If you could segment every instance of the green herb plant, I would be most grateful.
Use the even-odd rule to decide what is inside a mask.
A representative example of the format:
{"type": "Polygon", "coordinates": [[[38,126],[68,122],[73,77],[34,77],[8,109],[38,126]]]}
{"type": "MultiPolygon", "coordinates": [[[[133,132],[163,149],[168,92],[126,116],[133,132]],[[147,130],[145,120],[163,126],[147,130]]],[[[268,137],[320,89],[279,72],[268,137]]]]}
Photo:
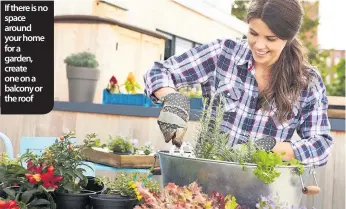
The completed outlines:
{"type": "Polygon", "coordinates": [[[96,56],[90,52],[84,51],[85,52],[81,52],[74,54],[72,54],[68,56],[64,59],[64,62],[67,66],[78,67],[92,68],[94,69],[98,67],[99,65],[98,61],[96,60],[96,56]]]}
{"type": "Polygon", "coordinates": [[[101,148],[107,147],[107,145],[105,144],[101,144],[101,140],[98,138],[97,137],[96,133],[89,133],[91,134],[86,134],[86,136],[83,142],[84,142],[84,146],[90,148],[94,147],[101,148]]]}
{"type": "Polygon", "coordinates": [[[202,113],[197,130],[197,134],[195,138],[195,147],[194,151],[196,157],[205,159],[235,162],[243,165],[243,169],[246,170],[246,164],[255,164],[257,165],[253,172],[256,177],[264,183],[268,184],[272,183],[280,176],[280,172],[275,168],[278,166],[296,166],[300,175],[304,172],[304,168],[299,161],[295,159],[285,162],[282,160],[283,152],[280,156],[279,154],[262,150],[255,146],[252,137],[249,138],[247,143],[237,145],[233,147],[228,147],[228,135],[222,132],[221,128],[224,110],[223,104],[224,98],[219,96],[218,101],[219,99],[218,105],[215,105],[216,98],[215,97],[210,100],[209,105],[207,105],[208,101],[204,99],[204,107],[208,107],[202,111],[202,113]]]}
{"type": "Polygon", "coordinates": [[[133,146],[130,141],[129,138],[125,137],[117,136],[109,136],[109,139],[108,148],[114,152],[123,153],[132,153],[133,151],[133,146]]]}

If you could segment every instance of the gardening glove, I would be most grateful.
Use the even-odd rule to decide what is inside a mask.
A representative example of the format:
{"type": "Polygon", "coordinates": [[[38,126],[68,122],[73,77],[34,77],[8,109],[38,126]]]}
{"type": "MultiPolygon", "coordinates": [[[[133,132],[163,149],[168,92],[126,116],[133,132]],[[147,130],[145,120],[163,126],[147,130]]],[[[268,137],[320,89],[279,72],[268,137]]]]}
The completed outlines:
{"type": "Polygon", "coordinates": [[[184,136],[186,132],[187,128],[187,123],[189,119],[190,106],[190,102],[188,98],[180,93],[176,92],[177,93],[171,93],[162,98],[163,106],[158,119],[158,124],[163,135],[166,143],[172,140],[172,144],[178,147],[182,145],[184,136]]]}
{"type": "Polygon", "coordinates": [[[257,147],[266,151],[271,151],[274,147],[276,144],[276,139],[272,137],[268,136],[266,136],[262,138],[255,141],[255,146],[257,146],[257,147]]]}

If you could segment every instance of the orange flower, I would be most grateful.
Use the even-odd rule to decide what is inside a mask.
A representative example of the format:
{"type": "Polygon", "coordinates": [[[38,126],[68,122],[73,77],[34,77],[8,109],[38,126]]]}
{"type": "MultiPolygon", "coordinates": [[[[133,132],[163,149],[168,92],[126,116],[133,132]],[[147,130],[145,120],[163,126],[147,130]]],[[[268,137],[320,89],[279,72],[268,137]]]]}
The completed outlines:
{"type": "Polygon", "coordinates": [[[135,77],[133,73],[131,72],[130,72],[127,77],[127,80],[131,82],[131,83],[135,83],[135,77]]]}
{"type": "Polygon", "coordinates": [[[30,180],[28,181],[32,184],[35,184],[41,180],[41,175],[39,174],[35,174],[35,175],[27,173],[27,174],[24,175],[30,180]]]}

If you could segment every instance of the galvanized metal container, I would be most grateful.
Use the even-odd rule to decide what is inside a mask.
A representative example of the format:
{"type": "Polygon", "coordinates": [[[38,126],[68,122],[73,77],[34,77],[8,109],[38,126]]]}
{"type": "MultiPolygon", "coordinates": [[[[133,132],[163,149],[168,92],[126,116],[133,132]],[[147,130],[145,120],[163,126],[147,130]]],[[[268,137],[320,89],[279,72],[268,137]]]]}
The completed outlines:
{"type": "MultiPolygon", "coordinates": [[[[238,204],[252,208],[256,208],[256,204],[261,197],[262,196],[279,195],[281,200],[297,207],[299,206],[303,194],[302,191],[302,183],[296,167],[288,166],[281,166],[276,169],[282,174],[276,179],[274,183],[268,185],[263,183],[253,174],[253,170],[256,168],[256,164],[246,164],[244,171],[244,166],[236,163],[195,158],[174,155],[169,153],[161,151],[157,153],[159,157],[163,183],[164,186],[171,182],[181,186],[187,185],[195,181],[202,187],[204,193],[208,193],[214,190],[225,195],[230,194],[236,197],[238,204]]],[[[303,181],[306,182],[310,176],[308,171],[313,168],[310,166],[306,166],[304,174],[301,176],[303,181]]]]}

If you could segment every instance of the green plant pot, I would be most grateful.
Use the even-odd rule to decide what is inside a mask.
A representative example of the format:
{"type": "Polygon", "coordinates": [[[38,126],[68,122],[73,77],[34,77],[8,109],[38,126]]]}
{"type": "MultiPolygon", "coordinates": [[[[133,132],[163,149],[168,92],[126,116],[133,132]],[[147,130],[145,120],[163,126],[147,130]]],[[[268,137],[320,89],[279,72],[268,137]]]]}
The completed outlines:
{"type": "Polygon", "coordinates": [[[100,74],[100,70],[96,69],[82,67],[78,67],[66,66],[66,70],[68,82],[69,100],[71,102],[84,102],[93,103],[95,93],[98,80],[99,80],[100,74]]]}

